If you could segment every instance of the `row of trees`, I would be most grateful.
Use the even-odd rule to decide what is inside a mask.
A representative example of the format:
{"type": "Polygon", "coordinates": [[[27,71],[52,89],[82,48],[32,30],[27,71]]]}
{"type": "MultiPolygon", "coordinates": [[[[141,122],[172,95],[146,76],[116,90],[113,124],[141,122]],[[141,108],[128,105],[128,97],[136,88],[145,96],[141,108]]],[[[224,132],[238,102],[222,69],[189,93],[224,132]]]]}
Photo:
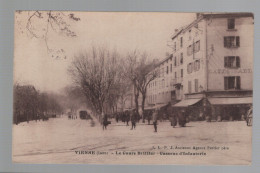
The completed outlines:
{"type": "MultiPolygon", "coordinates": [[[[136,51],[131,52],[126,55],[119,54],[116,50],[111,51],[103,47],[93,47],[92,49],[85,52],[81,52],[76,56],[69,69],[69,74],[71,75],[75,85],[65,89],[65,93],[69,96],[66,103],[72,111],[77,109],[82,101],[88,105],[92,110],[100,115],[102,113],[108,108],[114,110],[118,103],[124,106],[126,99],[129,95],[129,91],[133,89],[134,93],[135,107],[138,112],[139,96],[142,96],[142,109],[144,112],[144,106],[146,98],[146,93],[148,84],[157,77],[157,72],[153,71],[155,64],[147,54],[136,51]],[[81,98],[84,94],[85,99],[81,98]]],[[[65,50],[61,48],[59,49],[51,48],[51,45],[49,44],[50,34],[57,33],[66,37],[77,37],[77,34],[73,31],[71,27],[75,22],[79,22],[80,18],[75,16],[74,13],[54,11],[17,11],[15,19],[17,25],[16,27],[21,34],[26,34],[34,38],[43,40],[46,44],[47,52],[54,58],[64,57],[66,60],[66,54],[65,50]]],[[[30,109],[26,108],[32,103],[26,103],[23,109],[17,108],[25,112],[30,109]]],[[[39,107],[31,106],[31,110],[36,111],[35,109],[39,107]]],[[[35,96],[38,101],[40,96],[35,96]]],[[[34,95],[39,95],[37,91],[34,95]]],[[[17,105],[20,105],[19,100],[17,105]]],[[[31,101],[34,99],[28,99],[31,101]]]]}
{"type": "Polygon", "coordinates": [[[124,105],[125,100],[129,93],[129,90],[133,89],[134,93],[135,107],[138,112],[139,96],[141,93],[142,99],[142,110],[144,110],[147,88],[148,84],[157,77],[157,72],[152,70],[156,65],[153,61],[149,61],[150,57],[145,53],[141,53],[137,51],[134,51],[125,55],[121,55],[115,50],[111,51],[104,47],[92,47],[92,49],[88,51],[79,53],[74,59],[68,71],[74,81],[74,83],[83,93],[90,107],[99,115],[105,112],[105,108],[109,106],[113,111],[118,102],[124,105]]]}
{"type": "Polygon", "coordinates": [[[61,96],[59,96],[55,94],[37,91],[34,86],[30,85],[23,85],[15,84],[13,90],[14,95],[13,118],[14,118],[13,122],[16,124],[26,121],[28,122],[31,120],[36,120],[36,121],[45,117],[55,114],[61,114],[63,111],[63,106],[61,105],[59,100],[61,96]]]}

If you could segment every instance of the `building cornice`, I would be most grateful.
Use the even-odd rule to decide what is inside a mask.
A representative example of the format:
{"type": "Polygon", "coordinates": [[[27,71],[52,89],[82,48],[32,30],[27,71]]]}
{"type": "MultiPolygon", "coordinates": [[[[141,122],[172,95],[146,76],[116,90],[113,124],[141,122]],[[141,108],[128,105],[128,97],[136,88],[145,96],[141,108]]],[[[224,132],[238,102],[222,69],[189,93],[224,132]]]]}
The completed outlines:
{"type": "Polygon", "coordinates": [[[197,19],[195,20],[185,27],[182,28],[172,36],[172,40],[176,38],[176,37],[182,33],[186,32],[188,30],[199,22],[204,19],[217,18],[231,18],[248,17],[252,17],[254,20],[254,14],[252,13],[200,13],[197,19]]]}

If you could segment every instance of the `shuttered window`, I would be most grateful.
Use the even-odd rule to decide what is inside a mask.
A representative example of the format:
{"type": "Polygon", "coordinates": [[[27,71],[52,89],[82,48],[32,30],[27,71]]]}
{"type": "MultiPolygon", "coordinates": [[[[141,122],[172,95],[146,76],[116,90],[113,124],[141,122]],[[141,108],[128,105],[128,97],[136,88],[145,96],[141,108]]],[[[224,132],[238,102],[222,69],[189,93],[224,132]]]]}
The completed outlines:
{"type": "Polygon", "coordinates": [[[241,87],[241,81],[240,76],[227,76],[229,77],[224,77],[224,88],[225,90],[234,89],[240,89],[241,87]]]}
{"type": "Polygon", "coordinates": [[[195,92],[198,92],[198,79],[195,79],[194,82],[195,88],[195,92]]]}
{"type": "Polygon", "coordinates": [[[224,39],[224,47],[229,48],[235,47],[239,47],[240,45],[240,37],[238,36],[225,36],[224,39]]]}
{"type": "Polygon", "coordinates": [[[228,24],[228,29],[235,29],[235,19],[229,19],[227,20],[228,24]]]}
{"type": "Polygon", "coordinates": [[[188,81],[188,93],[191,93],[191,81],[188,81]]]}
{"type": "Polygon", "coordinates": [[[227,68],[239,68],[240,66],[240,57],[238,56],[228,56],[224,57],[224,67],[227,68]]]}

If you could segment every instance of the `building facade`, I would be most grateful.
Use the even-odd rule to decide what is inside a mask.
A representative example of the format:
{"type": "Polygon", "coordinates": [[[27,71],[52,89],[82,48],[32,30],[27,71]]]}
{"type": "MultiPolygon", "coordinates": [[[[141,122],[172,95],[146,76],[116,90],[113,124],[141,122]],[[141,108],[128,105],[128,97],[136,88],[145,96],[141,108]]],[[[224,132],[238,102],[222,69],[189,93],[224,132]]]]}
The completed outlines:
{"type": "Polygon", "coordinates": [[[197,15],[197,19],[188,25],[176,30],[172,38],[173,51],[171,56],[162,61],[155,70],[160,70],[160,76],[149,85],[147,95],[148,95],[147,104],[153,103],[154,104],[171,102],[173,107],[187,109],[191,108],[189,112],[196,116],[203,114],[209,116],[213,119],[239,119],[252,104],[253,78],[253,48],[254,18],[252,13],[219,13],[213,14],[202,13],[197,15]]]}
{"type": "Polygon", "coordinates": [[[154,70],[157,71],[157,75],[156,79],[150,82],[147,89],[147,95],[146,104],[149,105],[163,105],[167,104],[173,100],[175,100],[176,99],[172,97],[175,97],[172,92],[174,91],[174,87],[172,84],[174,71],[173,68],[173,57],[174,56],[170,55],[169,56],[158,64],[154,70]]]}

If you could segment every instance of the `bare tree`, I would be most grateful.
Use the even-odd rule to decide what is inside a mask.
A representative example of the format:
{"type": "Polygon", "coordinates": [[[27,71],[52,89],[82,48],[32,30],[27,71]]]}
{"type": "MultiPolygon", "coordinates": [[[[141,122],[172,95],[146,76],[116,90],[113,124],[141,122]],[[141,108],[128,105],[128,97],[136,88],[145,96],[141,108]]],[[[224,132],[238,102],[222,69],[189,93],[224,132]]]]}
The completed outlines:
{"type": "MultiPolygon", "coordinates": [[[[157,77],[158,73],[156,70],[152,70],[154,69],[156,65],[155,61],[149,61],[149,56],[145,52],[141,54],[137,53],[137,51],[132,52],[134,53],[128,54],[127,59],[127,67],[125,73],[132,83],[134,87],[135,102],[135,106],[138,113],[139,114],[138,108],[139,106],[138,100],[140,92],[142,95],[142,102],[141,104],[142,112],[144,112],[145,101],[146,99],[147,88],[150,82],[154,80],[157,77]]],[[[143,122],[144,120],[144,115],[143,117],[143,122]]]]}
{"type": "Polygon", "coordinates": [[[117,91],[119,95],[118,102],[118,103],[121,107],[121,110],[119,111],[123,111],[125,107],[126,102],[132,94],[131,90],[133,85],[132,86],[131,80],[130,82],[127,78],[123,78],[122,82],[120,84],[119,90],[117,91]]]}
{"type": "Polygon", "coordinates": [[[104,107],[106,103],[113,102],[113,100],[110,100],[115,93],[119,86],[118,85],[121,79],[119,59],[120,57],[116,51],[111,52],[107,49],[103,47],[91,47],[93,48],[89,51],[81,53],[77,56],[75,58],[68,70],[69,73],[72,77],[76,85],[82,88],[82,90],[86,98],[92,105],[92,106],[99,115],[104,111],[104,107]]]}
{"type": "Polygon", "coordinates": [[[49,45],[49,41],[50,35],[51,32],[68,37],[75,37],[77,36],[75,32],[71,29],[71,24],[73,24],[73,22],[77,22],[80,21],[80,18],[75,16],[74,13],[69,12],[55,11],[24,11],[18,10],[15,17],[18,31],[20,31],[20,34],[27,34],[29,37],[43,40],[44,41],[46,46],[47,52],[49,55],[50,53],[53,58],[62,58],[60,57],[66,58],[65,51],[62,47],[57,49],[49,45]],[[21,17],[23,18],[18,18],[21,17]]]}
{"type": "Polygon", "coordinates": [[[64,88],[64,93],[65,97],[63,101],[65,102],[63,103],[66,107],[70,109],[70,112],[75,112],[81,107],[85,106],[86,104],[84,95],[81,88],[76,86],[68,86],[64,88]]]}
{"type": "Polygon", "coordinates": [[[20,122],[26,121],[29,123],[30,120],[38,120],[40,115],[43,117],[50,113],[53,114],[59,113],[60,114],[63,110],[63,108],[58,99],[57,99],[59,96],[55,94],[47,93],[41,93],[40,91],[36,90],[34,86],[32,85],[20,85],[16,82],[14,85],[14,105],[13,107],[14,111],[13,113],[14,123],[17,124],[20,122]]]}

